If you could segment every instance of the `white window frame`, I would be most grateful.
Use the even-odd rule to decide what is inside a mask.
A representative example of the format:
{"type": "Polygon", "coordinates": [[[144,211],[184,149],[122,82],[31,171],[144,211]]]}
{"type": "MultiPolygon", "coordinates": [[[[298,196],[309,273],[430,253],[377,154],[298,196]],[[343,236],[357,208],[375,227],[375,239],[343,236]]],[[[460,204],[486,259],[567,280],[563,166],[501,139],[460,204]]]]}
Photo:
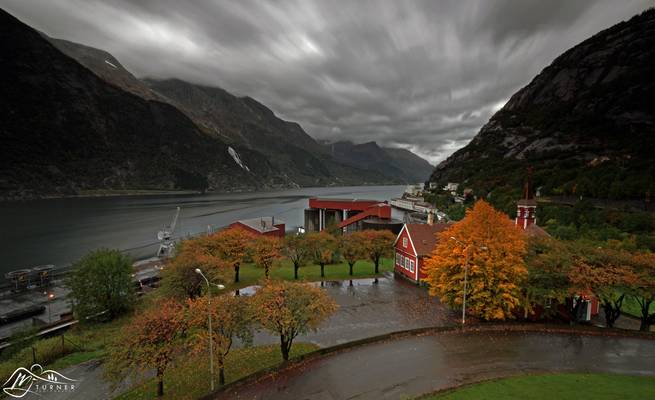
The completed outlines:
{"type": "Polygon", "coordinates": [[[408,244],[408,239],[407,237],[403,237],[403,239],[402,243],[404,248],[407,248],[408,244]]]}
{"type": "Polygon", "coordinates": [[[410,270],[409,269],[410,260],[409,257],[405,257],[405,262],[404,267],[406,270],[410,270]]]}
{"type": "Polygon", "coordinates": [[[414,260],[410,260],[410,272],[415,272],[415,264],[414,260]]]}

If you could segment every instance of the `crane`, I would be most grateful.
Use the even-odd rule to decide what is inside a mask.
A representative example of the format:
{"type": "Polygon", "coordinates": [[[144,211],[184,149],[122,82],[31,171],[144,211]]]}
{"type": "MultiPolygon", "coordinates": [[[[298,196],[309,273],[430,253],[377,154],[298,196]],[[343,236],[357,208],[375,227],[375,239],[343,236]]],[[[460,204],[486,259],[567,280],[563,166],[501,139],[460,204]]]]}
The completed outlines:
{"type": "Polygon", "coordinates": [[[178,206],[174,217],[170,225],[161,230],[157,234],[157,239],[159,240],[160,244],[157,254],[158,257],[165,256],[171,256],[175,245],[175,242],[173,238],[173,234],[175,229],[180,212],[181,208],[178,206]]]}

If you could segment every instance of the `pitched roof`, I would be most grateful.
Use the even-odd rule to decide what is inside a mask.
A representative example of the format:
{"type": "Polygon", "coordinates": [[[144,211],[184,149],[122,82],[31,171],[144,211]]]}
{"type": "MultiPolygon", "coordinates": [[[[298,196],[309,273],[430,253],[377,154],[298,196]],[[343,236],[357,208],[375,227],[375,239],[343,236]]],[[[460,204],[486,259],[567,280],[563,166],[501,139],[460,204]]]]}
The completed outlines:
{"type": "Polygon", "coordinates": [[[262,233],[279,230],[280,229],[272,224],[278,225],[286,223],[283,220],[271,217],[260,217],[256,218],[241,220],[237,221],[237,222],[250,228],[258,231],[262,233]]]}
{"type": "Polygon", "coordinates": [[[405,227],[410,237],[415,249],[416,253],[419,257],[429,255],[434,249],[437,242],[437,238],[436,234],[443,231],[452,225],[451,224],[443,223],[437,223],[433,224],[405,224],[405,227]]]}
{"type": "Polygon", "coordinates": [[[526,236],[531,237],[550,237],[550,234],[541,227],[535,224],[531,224],[527,226],[527,228],[523,230],[526,236]]]}

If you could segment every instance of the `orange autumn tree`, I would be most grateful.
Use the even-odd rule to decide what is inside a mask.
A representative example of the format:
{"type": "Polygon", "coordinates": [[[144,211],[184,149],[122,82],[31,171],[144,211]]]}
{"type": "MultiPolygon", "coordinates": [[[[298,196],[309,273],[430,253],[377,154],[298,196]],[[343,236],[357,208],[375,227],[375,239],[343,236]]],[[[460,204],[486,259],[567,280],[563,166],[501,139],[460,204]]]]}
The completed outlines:
{"type": "Polygon", "coordinates": [[[108,363],[106,364],[105,373],[109,379],[117,383],[124,382],[128,376],[138,379],[154,370],[157,381],[157,396],[162,397],[164,393],[164,373],[182,347],[188,326],[184,313],[184,308],[178,303],[172,300],[164,300],[147,312],[137,314],[123,329],[120,336],[113,344],[108,363]]]}
{"type": "Polygon", "coordinates": [[[367,257],[364,247],[365,241],[361,232],[356,232],[342,235],[339,240],[339,248],[342,256],[349,266],[349,275],[353,276],[353,268],[356,262],[361,259],[367,257]]]}
{"type": "Polygon", "coordinates": [[[240,266],[247,257],[247,253],[254,239],[254,235],[244,229],[236,227],[232,227],[217,232],[208,238],[215,243],[224,262],[234,269],[234,282],[238,284],[239,278],[240,266]]]}
{"type": "Polygon", "coordinates": [[[330,233],[324,230],[320,232],[311,232],[305,235],[310,257],[314,263],[320,265],[320,276],[325,277],[324,271],[325,265],[331,263],[338,245],[337,239],[330,233]]]}
{"type": "Polygon", "coordinates": [[[630,294],[639,306],[641,313],[641,320],[640,331],[650,331],[650,326],[655,323],[655,312],[651,306],[655,301],[655,254],[651,253],[637,253],[632,255],[631,264],[632,268],[637,276],[637,280],[630,288],[630,294]]]}
{"type": "Polygon", "coordinates": [[[640,281],[639,276],[635,269],[635,261],[637,257],[629,252],[597,247],[580,245],[577,249],[577,254],[569,274],[572,290],[572,295],[578,295],[591,292],[599,299],[602,304],[607,327],[613,327],[615,322],[621,315],[622,304],[625,298],[640,281]]]}
{"type": "Polygon", "coordinates": [[[219,385],[225,384],[225,359],[232,347],[234,341],[237,337],[244,343],[248,344],[252,342],[253,333],[251,328],[252,320],[248,297],[227,295],[222,295],[211,298],[211,303],[206,296],[192,300],[188,300],[188,319],[191,327],[195,329],[191,344],[193,351],[197,354],[206,354],[209,337],[208,326],[208,315],[211,314],[212,324],[212,330],[213,352],[217,363],[219,374],[219,385]]]}
{"type": "Polygon", "coordinates": [[[228,265],[222,258],[217,244],[207,236],[202,236],[197,238],[185,240],[178,245],[175,256],[162,272],[162,287],[167,295],[180,299],[197,297],[202,293],[205,283],[204,278],[195,272],[196,268],[200,268],[210,280],[222,282],[226,280],[226,272],[228,265]]]}
{"type": "Polygon", "coordinates": [[[259,236],[254,240],[252,248],[253,256],[252,254],[253,260],[257,266],[264,269],[265,277],[268,281],[270,277],[270,269],[273,267],[274,263],[282,257],[282,240],[276,237],[264,236],[259,236]]]}
{"type": "Polygon", "coordinates": [[[521,284],[528,274],[524,260],[526,252],[526,244],[523,234],[505,214],[496,210],[485,201],[479,200],[472,209],[468,210],[464,219],[439,234],[437,247],[426,261],[425,270],[427,275],[426,282],[430,285],[429,294],[440,297],[441,301],[455,307],[462,307],[465,272],[465,266],[468,262],[467,313],[486,320],[504,320],[513,317],[513,311],[520,305],[521,293],[521,284]]]}
{"type": "Polygon", "coordinates": [[[375,230],[369,229],[358,232],[360,233],[363,247],[363,251],[374,264],[374,273],[379,274],[379,263],[383,257],[391,257],[393,253],[393,244],[396,237],[393,233],[387,230],[375,230]]]}
{"type": "Polygon", "coordinates": [[[308,284],[283,281],[269,281],[252,296],[252,302],[254,317],[261,327],[273,334],[280,336],[280,347],[283,359],[288,361],[293,341],[297,336],[316,330],[318,326],[337,310],[337,303],[324,290],[308,284]]]}

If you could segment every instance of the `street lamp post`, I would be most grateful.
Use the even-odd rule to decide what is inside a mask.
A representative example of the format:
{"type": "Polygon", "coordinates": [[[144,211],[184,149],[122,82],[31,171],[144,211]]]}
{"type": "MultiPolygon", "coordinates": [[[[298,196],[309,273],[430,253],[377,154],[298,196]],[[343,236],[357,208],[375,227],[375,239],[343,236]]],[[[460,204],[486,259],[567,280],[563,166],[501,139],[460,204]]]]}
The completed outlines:
{"type": "MultiPolygon", "coordinates": [[[[213,332],[212,330],[211,307],[211,289],[209,280],[207,278],[199,268],[195,268],[195,272],[199,274],[203,277],[207,284],[208,290],[207,294],[208,298],[208,324],[209,342],[210,364],[210,377],[211,391],[213,392],[215,387],[214,384],[214,378],[213,355],[213,340],[212,336],[213,332]]],[[[224,289],[224,285],[214,284],[218,289],[224,289]]]]}
{"type": "MultiPolygon", "coordinates": [[[[466,255],[464,269],[465,269],[464,284],[463,293],[462,316],[462,326],[466,325],[465,324],[466,308],[467,288],[467,284],[468,266],[469,265],[471,245],[467,246],[461,241],[456,238],[451,236],[450,239],[455,241],[462,246],[466,247],[465,248],[466,255]]],[[[487,246],[477,246],[481,250],[487,250],[487,246]]]]}
{"type": "Polygon", "coordinates": [[[55,296],[54,293],[51,292],[47,294],[48,304],[48,309],[49,323],[52,323],[51,312],[51,304],[52,298],[53,300],[55,296]]]}

